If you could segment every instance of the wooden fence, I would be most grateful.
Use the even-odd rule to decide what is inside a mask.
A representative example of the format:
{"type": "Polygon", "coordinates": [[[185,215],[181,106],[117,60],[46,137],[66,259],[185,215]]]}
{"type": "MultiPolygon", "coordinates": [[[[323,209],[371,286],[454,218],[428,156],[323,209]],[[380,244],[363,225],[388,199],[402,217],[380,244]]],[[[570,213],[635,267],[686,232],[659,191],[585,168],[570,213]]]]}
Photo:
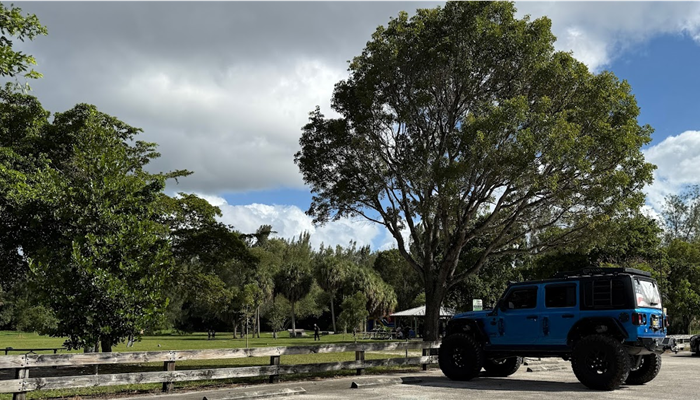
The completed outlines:
{"type": "Polygon", "coordinates": [[[163,391],[168,392],[172,390],[174,382],[250,377],[269,376],[270,383],[279,381],[279,375],[356,369],[358,375],[362,374],[364,369],[369,367],[419,365],[425,370],[428,364],[436,363],[437,358],[431,350],[439,347],[439,342],[406,341],[408,342],[334,344],[323,345],[255,348],[144,352],[53,354],[33,354],[0,356],[0,369],[15,369],[15,379],[0,380],[0,393],[13,393],[13,400],[23,400],[28,391],[120,385],[154,383],[163,383],[163,391]],[[86,375],[32,378],[30,372],[32,368],[47,367],[71,366],[75,367],[97,365],[154,363],[163,362],[163,371],[142,372],[98,375],[86,375]],[[191,360],[213,360],[243,358],[247,357],[270,357],[269,365],[259,366],[206,369],[175,370],[177,362],[191,360]],[[292,365],[280,365],[280,356],[329,353],[355,352],[355,361],[292,365]],[[395,351],[405,351],[405,357],[365,360],[365,352],[395,351]],[[408,357],[408,350],[422,350],[422,357],[408,357]]]}

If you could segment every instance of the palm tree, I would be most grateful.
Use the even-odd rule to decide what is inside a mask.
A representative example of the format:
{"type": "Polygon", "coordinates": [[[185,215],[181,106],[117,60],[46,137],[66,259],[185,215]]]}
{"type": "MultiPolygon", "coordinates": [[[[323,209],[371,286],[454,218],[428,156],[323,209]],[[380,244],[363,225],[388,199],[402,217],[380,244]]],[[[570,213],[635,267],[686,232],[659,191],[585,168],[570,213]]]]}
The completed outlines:
{"type": "Polygon", "coordinates": [[[291,308],[291,319],[293,332],[296,332],[295,317],[295,304],[303,299],[308,295],[313,283],[313,277],[309,268],[300,263],[292,262],[284,264],[275,277],[275,288],[277,292],[281,294],[290,302],[291,308]]]}
{"type": "Polygon", "coordinates": [[[275,276],[275,291],[283,295],[291,304],[292,331],[296,334],[295,317],[295,304],[306,297],[309,293],[313,282],[313,277],[311,269],[311,248],[309,243],[310,237],[308,233],[303,233],[297,241],[292,240],[285,252],[283,259],[282,266],[275,276]]]}
{"type": "Polygon", "coordinates": [[[316,264],[315,273],[316,280],[320,287],[330,295],[330,307],[332,318],[333,331],[337,332],[334,304],[334,299],[337,292],[342,286],[351,268],[349,261],[344,261],[333,255],[328,254],[320,255],[316,264]]]}

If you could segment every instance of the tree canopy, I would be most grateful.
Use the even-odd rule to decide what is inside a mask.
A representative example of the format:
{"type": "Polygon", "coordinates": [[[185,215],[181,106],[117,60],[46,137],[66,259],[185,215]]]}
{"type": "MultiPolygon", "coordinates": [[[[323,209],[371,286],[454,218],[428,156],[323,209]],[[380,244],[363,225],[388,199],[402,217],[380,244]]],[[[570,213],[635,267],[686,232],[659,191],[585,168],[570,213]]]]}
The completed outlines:
{"type": "MultiPolygon", "coordinates": [[[[0,91],[0,176],[0,220],[1,254],[7,266],[3,271],[3,285],[12,291],[18,288],[31,289],[32,298],[25,311],[42,311],[33,302],[46,306],[47,333],[68,338],[66,344],[72,348],[92,347],[100,341],[104,351],[136,332],[155,324],[168,301],[163,289],[173,273],[173,263],[168,226],[163,222],[166,211],[164,191],[166,179],[187,175],[188,171],[149,174],[144,168],[157,154],[155,144],[135,140],[139,130],[86,104],[79,104],[68,111],[51,116],[35,97],[14,91],[9,85],[0,91]]],[[[21,304],[19,294],[15,293],[15,306],[21,304]]]]}
{"type": "Polygon", "coordinates": [[[555,52],[549,19],[516,19],[513,2],[448,2],[444,7],[418,10],[413,18],[403,13],[377,29],[363,51],[350,63],[348,79],[336,83],[331,105],[340,118],[326,118],[317,107],[303,130],[295,160],[314,197],[308,212],[319,223],[347,216],[360,216],[384,225],[396,240],[398,249],[421,277],[427,294],[426,339],[436,339],[438,307],[449,289],[480,269],[491,256],[549,250],[573,242],[600,222],[621,211],[639,206],[645,198],[640,189],[652,179],[652,165],[645,163],[639,148],[650,141],[651,128],[637,124],[638,108],[629,85],[609,72],[594,74],[567,53],[555,52]],[[465,247],[474,252],[471,263],[460,266],[460,256],[465,247]]]}
{"type": "Polygon", "coordinates": [[[696,185],[687,186],[680,194],[672,194],[666,197],[664,205],[662,209],[662,214],[667,229],[666,234],[666,241],[670,242],[675,239],[680,239],[686,241],[696,241],[700,236],[700,186],[696,185]]]}
{"type": "Polygon", "coordinates": [[[7,8],[4,4],[0,3],[0,77],[13,77],[25,72],[24,78],[40,78],[42,75],[32,69],[26,72],[31,66],[36,64],[35,58],[20,51],[13,50],[13,38],[23,41],[26,39],[32,40],[39,35],[47,35],[47,30],[44,26],[40,24],[36,15],[23,15],[21,9],[13,6],[7,8]]]}

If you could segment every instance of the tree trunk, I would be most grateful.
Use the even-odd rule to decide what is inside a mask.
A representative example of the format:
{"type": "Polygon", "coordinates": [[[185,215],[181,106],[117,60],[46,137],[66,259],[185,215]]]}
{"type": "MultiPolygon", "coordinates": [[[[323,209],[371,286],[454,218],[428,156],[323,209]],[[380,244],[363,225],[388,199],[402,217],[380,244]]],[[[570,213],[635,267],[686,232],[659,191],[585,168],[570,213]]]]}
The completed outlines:
{"type": "Polygon", "coordinates": [[[248,342],[249,340],[248,334],[249,336],[249,319],[250,319],[247,314],[246,317],[245,326],[245,330],[246,348],[250,347],[248,342]]]}
{"type": "Polygon", "coordinates": [[[111,353],[112,351],[112,344],[110,339],[106,338],[101,341],[101,348],[103,353],[111,353]]]}
{"type": "Polygon", "coordinates": [[[426,298],[425,323],[423,335],[424,341],[435,341],[439,339],[439,328],[440,308],[444,297],[445,291],[435,287],[434,281],[426,285],[426,298]]]}
{"type": "Polygon", "coordinates": [[[292,332],[292,336],[296,338],[295,318],[295,302],[290,302],[291,304],[291,312],[292,332]]]}
{"type": "Polygon", "coordinates": [[[330,300],[330,305],[332,317],[332,323],[334,334],[336,331],[336,323],[334,309],[334,293],[331,293],[330,300]]]}
{"type": "Polygon", "coordinates": [[[237,337],[238,321],[236,320],[234,320],[233,325],[233,338],[236,339],[237,337]]]}
{"type": "Polygon", "coordinates": [[[261,329],[260,324],[260,306],[258,305],[256,312],[256,320],[257,338],[260,338],[260,333],[261,329]]]}

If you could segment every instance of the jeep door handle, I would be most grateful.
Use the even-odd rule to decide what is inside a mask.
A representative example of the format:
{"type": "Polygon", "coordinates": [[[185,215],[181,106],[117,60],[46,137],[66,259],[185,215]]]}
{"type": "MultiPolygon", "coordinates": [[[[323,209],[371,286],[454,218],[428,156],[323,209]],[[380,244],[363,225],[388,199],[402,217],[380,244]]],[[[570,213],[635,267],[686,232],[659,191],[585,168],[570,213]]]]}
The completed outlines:
{"type": "Polygon", "coordinates": [[[574,318],[574,315],[572,314],[564,314],[563,313],[562,318],[574,318]]]}
{"type": "Polygon", "coordinates": [[[527,319],[536,320],[537,320],[538,316],[536,315],[530,315],[526,317],[527,319]]]}

